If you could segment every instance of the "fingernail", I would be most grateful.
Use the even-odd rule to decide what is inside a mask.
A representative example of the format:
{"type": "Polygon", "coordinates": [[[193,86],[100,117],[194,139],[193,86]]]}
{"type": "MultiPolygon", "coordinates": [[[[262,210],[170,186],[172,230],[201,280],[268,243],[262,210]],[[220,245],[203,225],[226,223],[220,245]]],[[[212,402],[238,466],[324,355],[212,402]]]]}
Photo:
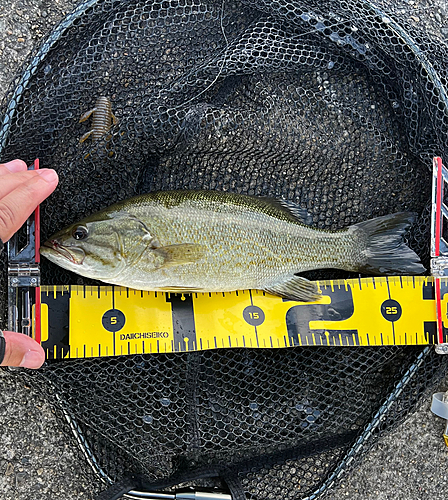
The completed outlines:
{"type": "Polygon", "coordinates": [[[30,350],[26,352],[20,364],[20,367],[28,368],[33,369],[39,368],[43,363],[42,353],[30,350]]]}
{"type": "Polygon", "coordinates": [[[50,169],[42,169],[37,171],[38,174],[46,181],[50,183],[52,183],[58,179],[57,173],[54,170],[50,169]]]}
{"type": "Polygon", "coordinates": [[[17,172],[26,170],[26,165],[23,161],[19,160],[14,160],[12,161],[4,164],[4,167],[8,169],[11,173],[15,173],[17,172]]]}

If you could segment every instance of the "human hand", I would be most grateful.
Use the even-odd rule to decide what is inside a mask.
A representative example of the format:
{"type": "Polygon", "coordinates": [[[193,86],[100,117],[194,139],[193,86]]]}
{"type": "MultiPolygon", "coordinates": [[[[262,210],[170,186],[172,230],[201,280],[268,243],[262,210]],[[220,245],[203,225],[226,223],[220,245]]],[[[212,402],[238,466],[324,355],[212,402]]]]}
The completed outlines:
{"type": "MultiPolygon", "coordinates": [[[[55,171],[51,169],[32,170],[28,171],[25,162],[18,159],[4,164],[0,164],[0,241],[7,242],[11,237],[23,224],[39,204],[53,192],[58,183],[58,177],[55,171]]],[[[3,331],[6,344],[4,357],[0,364],[2,366],[18,366],[30,368],[39,368],[45,360],[45,355],[41,346],[31,338],[20,333],[3,331]]]]}

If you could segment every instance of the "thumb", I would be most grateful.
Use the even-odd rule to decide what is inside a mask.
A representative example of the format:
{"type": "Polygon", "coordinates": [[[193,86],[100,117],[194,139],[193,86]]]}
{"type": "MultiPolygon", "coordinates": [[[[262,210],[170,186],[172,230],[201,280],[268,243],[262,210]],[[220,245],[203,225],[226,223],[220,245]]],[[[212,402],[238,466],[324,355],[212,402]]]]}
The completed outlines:
{"type": "MultiPolygon", "coordinates": [[[[9,366],[31,368],[35,369],[40,367],[45,361],[45,354],[43,349],[36,341],[24,334],[14,332],[4,331],[3,334],[4,336],[5,348],[3,360],[0,359],[0,366],[9,366]]],[[[1,343],[3,343],[3,339],[0,339],[0,356],[1,354],[1,343]]]]}

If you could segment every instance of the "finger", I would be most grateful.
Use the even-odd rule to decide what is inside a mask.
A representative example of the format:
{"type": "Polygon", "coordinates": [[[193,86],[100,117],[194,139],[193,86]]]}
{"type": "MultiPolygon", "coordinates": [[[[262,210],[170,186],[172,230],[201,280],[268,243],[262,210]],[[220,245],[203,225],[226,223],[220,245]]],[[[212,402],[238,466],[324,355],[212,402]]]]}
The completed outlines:
{"type": "Polygon", "coordinates": [[[0,176],[3,175],[27,170],[27,166],[25,162],[17,159],[10,162],[4,164],[0,164],[0,176]]]}
{"type": "Polygon", "coordinates": [[[20,333],[4,331],[6,332],[3,332],[6,344],[5,349],[5,355],[3,360],[0,364],[0,366],[10,366],[32,368],[38,368],[45,362],[45,354],[43,348],[34,340],[32,338],[20,333]]]}
{"type": "Polygon", "coordinates": [[[26,182],[36,175],[38,175],[38,171],[30,170],[19,172],[12,174],[6,174],[2,175],[1,179],[0,188],[0,200],[22,184],[26,182]]]}
{"type": "Polygon", "coordinates": [[[4,242],[8,240],[22,225],[39,204],[53,192],[57,185],[58,181],[58,177],[55,171],[50,169],[43,169],[38,171],[38,175],[34,176],[26,182],[22,184],[0,200],[0,238],[4,242]]]}

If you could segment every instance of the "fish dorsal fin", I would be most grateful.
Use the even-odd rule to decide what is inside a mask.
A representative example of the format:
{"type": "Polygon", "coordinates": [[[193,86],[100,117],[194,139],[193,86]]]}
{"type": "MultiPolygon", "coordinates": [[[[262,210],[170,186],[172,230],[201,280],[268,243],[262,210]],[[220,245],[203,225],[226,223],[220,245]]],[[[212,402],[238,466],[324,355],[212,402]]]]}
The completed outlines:
{"type": "Polygon", "coordinates": [[[161,246],[153,250],[157,254],[163,258],[163,264],[159,267],[171,267],[186,264],[192,264],[203,258],[205,252],[204,247],[198,244],[190,243],[185,243],[183,244],[177,244],[165,246],[161,246]]]}
{"type": "Polygon", "coordinates": [[[306,302],[314,301],[320,298],[318,289],[315,283],[312,282],[303,277],[297,276],[293,276],[288,278],[282,282],[262,288],[267,292],[287,299],[306,302]]]}
{"type": "Polygon", "coordinates": [[[313,221],[313,216],[305,209],[293,202],[285,200],[272,198],[268,197],[260,197],[258,198],[280,211],[294,222],[299,222],[305,225],[310,225],[313,221]]]}

